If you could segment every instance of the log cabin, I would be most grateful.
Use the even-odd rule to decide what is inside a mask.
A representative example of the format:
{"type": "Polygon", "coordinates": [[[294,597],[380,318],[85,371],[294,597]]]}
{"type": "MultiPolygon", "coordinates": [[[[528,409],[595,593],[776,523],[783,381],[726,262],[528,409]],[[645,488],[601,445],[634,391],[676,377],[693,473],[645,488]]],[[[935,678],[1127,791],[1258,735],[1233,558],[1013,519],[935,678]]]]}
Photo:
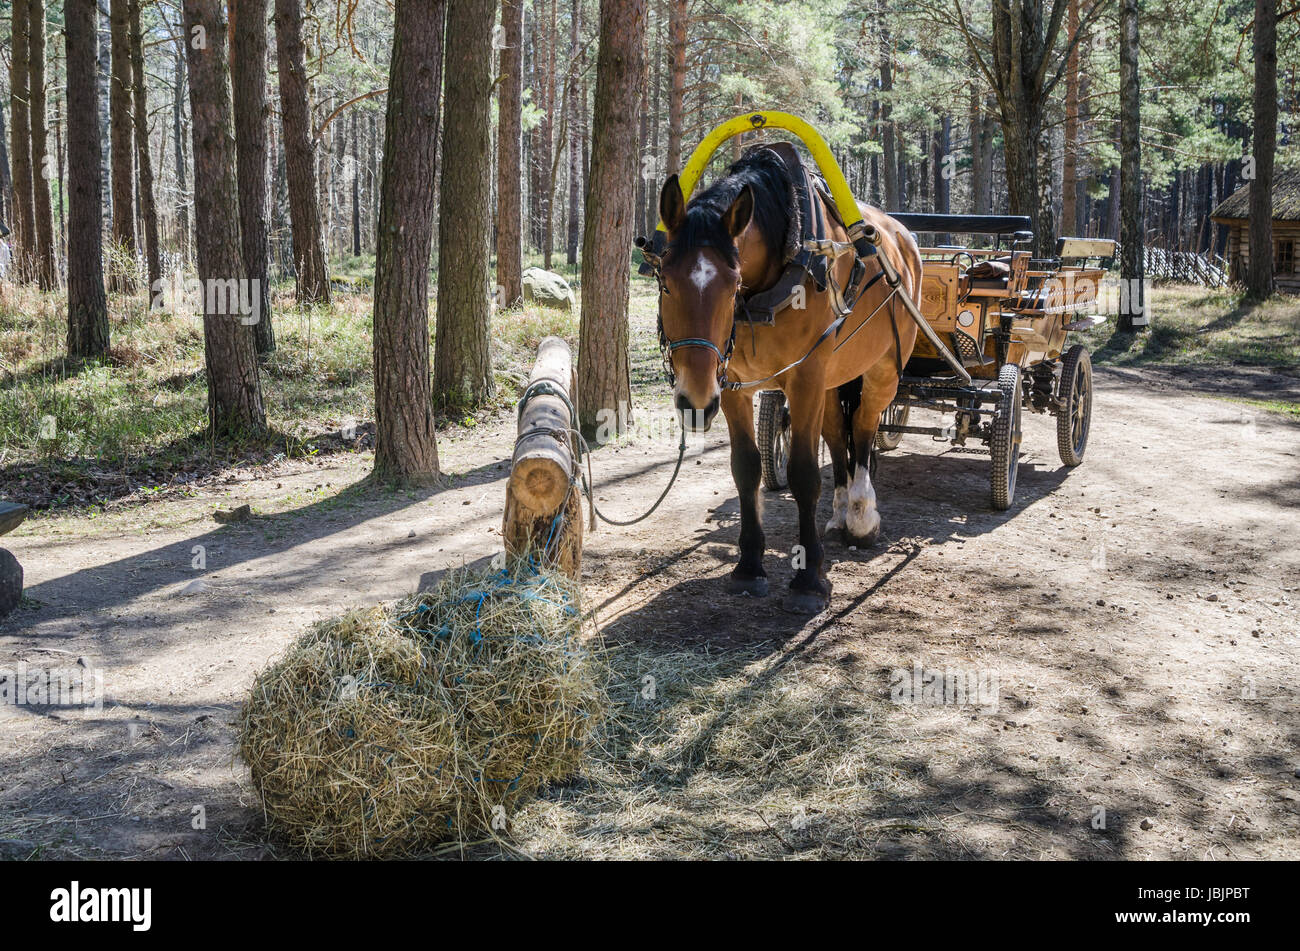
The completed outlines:
{"type": "MultiPolygon", "coordinates": [[[[1293,294],[1300,294],[1300,168],[1275,170],[1272,193],[1274,282],[1278,291],[1293,294]]],[[[1213,221],[1229,228],[1227,254],[1231,279],[1244,282],[1249,255],[1249,184],[1235,191],[1210,214],[1213,221]]]]}

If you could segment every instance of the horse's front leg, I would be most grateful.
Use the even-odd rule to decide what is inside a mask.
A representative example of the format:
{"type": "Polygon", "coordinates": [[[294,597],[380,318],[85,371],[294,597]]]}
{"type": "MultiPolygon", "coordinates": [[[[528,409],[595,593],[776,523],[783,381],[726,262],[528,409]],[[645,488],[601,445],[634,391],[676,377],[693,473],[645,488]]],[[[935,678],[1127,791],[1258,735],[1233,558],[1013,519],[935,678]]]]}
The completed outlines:
{"type": "Polygon", "coordinates": [[[721,398],[721,406],[729,428],[731,451],[731,469],[739,497],[741,520],[738,563],[730,576],[729,593],[762,597],[768,595],[768,583],[763,565],[765,536],[762,528],[759,489],[761,477],[761,460],[754,429],[753,398],[748,392],[724,391],[721,398]]]}
{"type": "Polygon", "coordinates": [[[821,487],[821,476],[817,456],[822,426],[826,392],[822,385],[794,385],[787,390],[791,417],[791,447],[788,465],[788,482],[797,505],[799,518],[799,543],[792,553],[792,562],[795,572],[782,608],[795,613],[816,614],[828,607],[831,593],[831,584],[824,574],[824,551],[816,519],[821,487]]]}

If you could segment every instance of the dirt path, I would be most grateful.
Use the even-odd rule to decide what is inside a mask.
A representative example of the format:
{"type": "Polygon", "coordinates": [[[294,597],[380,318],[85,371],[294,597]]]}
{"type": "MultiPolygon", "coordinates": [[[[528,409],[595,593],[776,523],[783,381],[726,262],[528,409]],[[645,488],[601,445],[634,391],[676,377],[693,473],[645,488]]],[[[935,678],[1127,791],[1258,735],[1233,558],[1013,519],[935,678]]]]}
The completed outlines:
{"type": "MultiPolygon", "coordinates": [[[[1051,418],[1028,417],[1016,505],[1006,514],[988,510],[987,457],[947,453],[918,436],[882,459],[879,482],[885,540],[868,552],[830,543],[833,608],[809,621],[780,612],[777,599],[731,599],[722,592],[738,529],[723,432],[695,439],[681,481],[662,512],[633,530],[602,529],[587,539],[585,596],[612,647],[619,718],[605,757],[584,779],[550,792],[514,820],[514,846],[535,855],[966,857],[1300,857],[1300,620],[1300,426],[1237,404],[1195,396],[1153,373],[1100,370],[1089,460],[1069,473],[1058,465],[1051,418]],[[992,689],[973,704],[893,702],[890,686],[918,666],[992,689]]],[[[237,481],[193,499],[130,506],[104,518],[40,518],[4,540],[26,567],[29,603],[0,624],[0,667],[91,665],[103,671],[105,703],[98,714],[35,706],[0,706],[0,855],[216,858],[275,855],[234,748],[230,720],[253,675],[311,621],[416,590],[450,564],[485,562],[498,549],[500,508],[512,435],[505,420],[439,447],[453,483],[435,492],[387,495],[351,488],[369,469],[368,453],[285,466],[272,480],[237,481]],[[248,501],[256,517],[238,525],[216,525],[210,512],[248,501]]],[[[598,495],[611,513],[629,513],[657,494],[672,465],[672,434],[597,454],[598,495]]],[[[794,542],[794,503],[775,494],[765,510],[774,591],[790,576],[781,552],[794,542]]]]}

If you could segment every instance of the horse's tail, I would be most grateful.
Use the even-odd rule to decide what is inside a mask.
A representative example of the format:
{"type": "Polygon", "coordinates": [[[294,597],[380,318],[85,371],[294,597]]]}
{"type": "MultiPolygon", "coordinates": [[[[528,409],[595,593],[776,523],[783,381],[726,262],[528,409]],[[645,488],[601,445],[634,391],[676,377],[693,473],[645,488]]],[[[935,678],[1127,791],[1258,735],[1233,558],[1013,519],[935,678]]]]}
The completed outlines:
{"type": "Polygon", "coordinates": [[[861,402],[864,383],[864,376],[860,376],[839,386],[837,390],[838,398],[843,416],[845,436],[845,443],[848,455],[848,469],[851,476],[856,466],[856,452],[854,438],[853,418],[861,402]]]}

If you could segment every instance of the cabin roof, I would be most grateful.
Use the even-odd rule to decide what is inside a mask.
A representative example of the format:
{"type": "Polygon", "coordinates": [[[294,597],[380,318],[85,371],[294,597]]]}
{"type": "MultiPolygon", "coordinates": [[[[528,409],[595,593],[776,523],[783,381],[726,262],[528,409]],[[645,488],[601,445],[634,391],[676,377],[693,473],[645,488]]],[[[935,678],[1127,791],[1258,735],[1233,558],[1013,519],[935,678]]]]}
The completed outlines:
{"type": "MultiPolygon", "coordinates": [[[[1300,222],[1300,167],[1286,169],[1276,169],[1272,191],[1273,213],[1273,220],[1300,222]]],[[[1244,220],[1249,217],[1249,183],[1237,190],[1214,209],[1211,215],[1213,219],[1237,219],[1244,220]]]]}

